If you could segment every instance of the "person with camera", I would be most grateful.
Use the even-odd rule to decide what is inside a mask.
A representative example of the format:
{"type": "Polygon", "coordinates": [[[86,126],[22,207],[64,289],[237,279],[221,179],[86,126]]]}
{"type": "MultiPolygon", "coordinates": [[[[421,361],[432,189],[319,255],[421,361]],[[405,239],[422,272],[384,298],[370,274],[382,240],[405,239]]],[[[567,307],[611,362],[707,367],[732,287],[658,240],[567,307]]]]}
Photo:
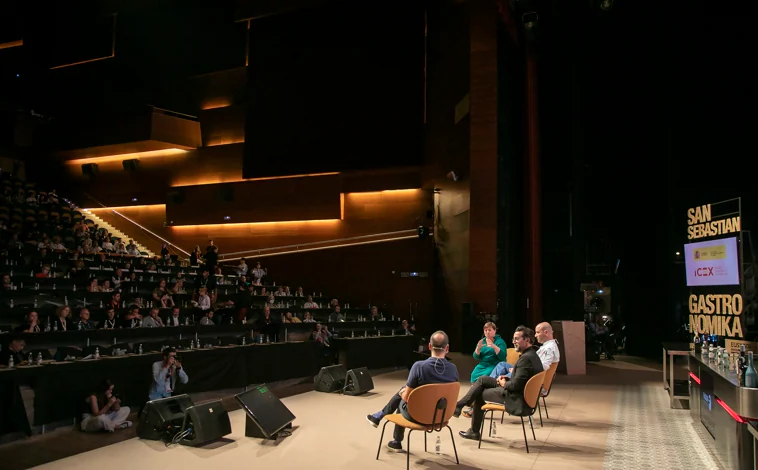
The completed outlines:
{"type": "Polygon", "coordinates": [[[170,347],[163,350],[163,360],[155,362],[152,367],[153,382],[151,385],[149,393],[149,399],[152,400],[171,397],[176,385],[177,378],[183,384],[188,383],[188,376],[182,367],[181,361],[177,356],[175,349],[170,347]]]}
{"type": "Polygon", "coordinates": [[[113,394],[114,385],[108,378],[101,382],[99,390],[89,395],[85,401],[85,406],[80,426],[82,431],[87,432],[95,432],[104,431],[113,432],[117,429],[124,429],[132,426],[131,422],[127,420],[130,413],[129,407],[121,406],[121,399],[113,394]]]}

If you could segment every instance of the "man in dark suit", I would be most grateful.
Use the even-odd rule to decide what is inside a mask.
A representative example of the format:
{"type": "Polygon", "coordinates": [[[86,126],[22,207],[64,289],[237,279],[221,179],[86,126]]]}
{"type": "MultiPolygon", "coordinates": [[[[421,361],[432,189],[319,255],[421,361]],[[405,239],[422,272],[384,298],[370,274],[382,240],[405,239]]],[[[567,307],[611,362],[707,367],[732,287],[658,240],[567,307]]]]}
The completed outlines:
{"type": "Polygon", "coordinates": [[[534,333],[531,329],[520,325],[515,331],[513,337],[513,343],[515,348],[521,355],[514,367],[511,378],[501,376],[496,379],[487,376],[479,378],[464,397],[457,403],[455,414],[456,418],[464,406],[473,406],[473,412],[470,429],[466,431],[459,431],[460,436],[467,439],[479,440],[483,413],[481,407],[487,402],[504,404],[508,414],[520,415],[528,406],[523,399],[523,393],[529,379],[543,370],[542,362],[536,352],[534,333]]]}

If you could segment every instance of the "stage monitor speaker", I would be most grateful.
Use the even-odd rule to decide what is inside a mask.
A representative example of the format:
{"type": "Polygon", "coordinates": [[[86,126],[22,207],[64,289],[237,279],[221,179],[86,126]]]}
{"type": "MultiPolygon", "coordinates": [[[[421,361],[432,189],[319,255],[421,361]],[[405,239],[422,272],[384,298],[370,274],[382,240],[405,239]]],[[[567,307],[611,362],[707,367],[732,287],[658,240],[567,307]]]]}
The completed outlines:
{"type": "Polygon", "coordinates": [[[185,410],[185,414],[182,431],[189,433],[181,440],[181,444],[191,446],[199,446],[220,439],[225,436],[231,434],[231,425],[228,413],[220,400],[191,406],[185,410]]]}
{"type": "Polygon", "coordinates": [[[374,388],[373,380],[367,368],[363,366],[362,368],[352,369],[347,372],[346,381],[344,388],[344,394],[354,396],[366,393],[374,388]]]}
{"type": "Polygon", "coordinates": [[[87,164],[82,164],[81,169],[82,167],[82,173],[83,175],[94,176],[98,174],[99,172],[98,165],[94,163],[89,163],[87,164]]]}
{"type": "Polygon", "coordinates": [[[142,439],[155,440],[160,440],[170,435],[172,430],[178,432],[183,424],[186,409],[194,405],[189,395],[183,394],[178,396],[149,401],[144,406],[141,413],[137,427],[137,436],[142,439]]]}
{"type": "Polygon", "coordinates": [[[266,439],[277,439],[284,430],[291,429],[295,417],[291,412],[276,396],[271,393],[266,384],[262,384],[234,396],[247,414],[245,436],[266,439]]]}
{"type": "Polygon", "coordinates": [[[344,386],[347,374],[347,372],[344,366],[340,364],[321,368],[318,374],[314,379],[315,387],[316,391],[329,393],[342,390],[344,386]]]}
{"type": "Polygon", "coordinates": [[[123,160],[122,163],[123,167],[125,171],[135,171],[138,169],[139,165],[139,159],[129,159],[127,160],[123,160]]]}

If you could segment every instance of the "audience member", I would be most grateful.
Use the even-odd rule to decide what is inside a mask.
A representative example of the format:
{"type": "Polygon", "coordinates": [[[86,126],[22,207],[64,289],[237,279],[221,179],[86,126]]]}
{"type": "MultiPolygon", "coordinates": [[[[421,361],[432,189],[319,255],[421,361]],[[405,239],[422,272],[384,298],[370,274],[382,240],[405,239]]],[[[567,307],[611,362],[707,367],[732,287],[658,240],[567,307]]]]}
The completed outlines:
{"type": "Polygon", "coordinates": [[[188,376],[182,367],[181,363],[176,356],[176,350],[173,348],[167,348],[163,350],[163,360],[155,362],[152,367],[152,372],[153,382],[149,391],[149,399],[153,400],[170,397],[175,389],[177,377],[182,384],[188,383],[188,376]]]}
{"type": "Polygon", "coordinates": [[[151,308],[150,312],[148,317],[144,318],[142,325],[144,327],[161,327],[165,326],[162,320],[159,316],[159,308],[151,308]]]}
{"type": "Polygon", "coordinates": [[[340,308],[339,304],[334,306],[334,311],[329,315],[328,320],[330,322],[343,322],[345,321],[344,317],[340,312],[340,308]]]}
{"type": "Polygon", "coordinates": [[[41,330],[39,323],[38,317],[38,313],[35,311],[30,311],[26,316],[25,323],[15,329],[16,332],[31,333],[39,333],[41,330]]]}
{"type": "Polygon", "coordinates": [[[88,308],[82,308],[79,313],[79,319],[77,327],[80,330],[88,330],[95,329],[95,325],[90,319],[90,313],[88,308]]]}
{"type": "Polygon", "coordinates": [[[109,379],[105,379],[100,385],[100,389],[88,396],[85,401],[85,411],[83,412],[80,426],[82,431],[89,432],[95,432],[102,431],[113,432],[117,429],[124,429],[132,426],[132,422],[127,420],[130,413],[129,407],[121,406],[121,400],[113,394],[114,385],[109,379]]]}
{"type": "Polygon", "coordinates": [[[0,351],[0,365],[8,366],[9,364],[11,356],[13,359],[14,366],[24,363],[27,359],[24,349],[26,345],[24,338],[14,338],[9,342],[8,346],[0,351]]]}

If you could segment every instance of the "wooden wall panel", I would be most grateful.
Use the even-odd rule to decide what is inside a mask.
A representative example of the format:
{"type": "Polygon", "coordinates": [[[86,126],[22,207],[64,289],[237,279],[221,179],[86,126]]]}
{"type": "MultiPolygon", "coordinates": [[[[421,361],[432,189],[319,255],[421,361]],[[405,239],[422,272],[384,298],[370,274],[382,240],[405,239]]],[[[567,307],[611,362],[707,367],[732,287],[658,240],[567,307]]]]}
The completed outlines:
{"type": "Polygon", "coordinates": [[[229,223],[246,222],[271,222],[317,220],[332,220],[341,218],[341,203],[338,175],[320,176],[219,184],[215,185],[200,185],[174,189],[181,198],[181,202],[167,200],[167,219],[170,225],[220,224],[227,223],[225,217],[230,217],[229,223]]]}
{"type": "MultiPolygon", "coordinates": [[[[166,214],[164,205],[144,207],[117,207],[118,212],[189,252],[196,245],[207,246],[209,239],[215,239],[221,254],[316,242],[413,229],[418,226],[419,220],[432,205],[432,197],[429,191],[412,190],[348,194],[344,198],[344,220],[339,220],[199,225],[164,227],[166,214]]],[[[137,236],[140,229],[112,213],[107,209],[95,209],[96,214],[131,235],[137,236]]],[[[154,245],[148,244],[148,248],[160,248],[160,243],[156,240],[154,245]]],[[[259,184],[264,182],[248,182],[247,184],[259,184]]]]}

